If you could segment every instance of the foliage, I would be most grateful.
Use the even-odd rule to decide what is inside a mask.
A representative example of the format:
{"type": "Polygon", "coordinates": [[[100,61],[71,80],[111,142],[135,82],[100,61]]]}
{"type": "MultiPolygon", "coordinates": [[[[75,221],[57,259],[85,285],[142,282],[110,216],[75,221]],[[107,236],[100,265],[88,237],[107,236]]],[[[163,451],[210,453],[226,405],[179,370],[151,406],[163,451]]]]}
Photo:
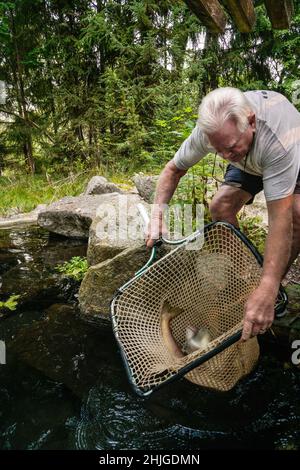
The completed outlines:
{"type": "Polygon", "coordinates": [[[0,176],[0,216],[10,215],[23,212],[27,212],[33,209],[39,204],[52,202],[66,196],[76,196],[82,193],[91,177],[98,174],[108,177],[112,181],[116,183],[121,184],[124,189],[131,189],[129,177],[123,174],[106,172],[105,168],[101,167],[95,167],[91,170],[83,167],[82,171],[70,172],[65,176],[59,175],[63,170],[59,167],[53,168],[44,175],[23,175],[19,173],[6,172],[6,176],[0,176]]]}
{"type": "Polygon", "coordinates": [[[247,217],[241,216],[243,217],[239,217],[239,223],[241,231],[245,234],[254,245],[258,251],[262,254],[264,253],[266,239],[267,233],[265,229],[261,225],[261,218],[257,216],[255,217],[247,217]]]}
{"type": "Polygon", "coordinates": [[[17,307],[18,303],[18,299],[20,298],[20,295],[12,295],[5,301],[0,301],[0,313],[2,309],[7,309],[11,311],[15,311],[17,307]]]}
{"type": "Polygon", "coordinates": [[[69,277],[73,278],[77,281],[81,281],[86,273],[88,269],[88,265],[87,260],[88,259],[77,256],[75,256],[69,261],[57,266],[56,269],[58,271],[69,277]]]}
{"type": "MultiPolygon", "coordinates": [[[[289,30],[273,31],[262,2],[256,2],[256,24],[252,33],[240,34],[233,24],[228,24],[224,35],[211,34],[204,28],[181,0],[75,0],[55,1],[18,0],[0,2],[0,79],[6,83],[7,100],[0,107],[0,212],[7,213],[10,207],[30,211],[37,203],[50,202],[67,194],[77,195],[81,192],[89,176],[95,174],[128,176],[136,171],[159,173],[166,161],[170,159],[195,125],[198,105],[204,94],[219,86],[234,86],[243,89],[268,88],[284,93],[291,99],[299,75],[300,27],[300,3],[296,2],[293,22],[289,30]],[[29,177],[28,172],[36,173],[36,177],[29,177]]],[[[183,179],[175,195],[175,200],[204,204],[207,218],[209,199],[222,178],[223,162],[209,155],[183,179]]]]}
{"type": "Polygon", "coordinates": [[[174,156],[181,144],[189,135],[195,126],[197,117],[195,106],[190,97],[182,97],[182,107],[175,110],[171,113],[169,108],[167,105],[165,111],[158,114],[157,119],[155,119],[149,130],[149,136],[153,141],[153,150],[150,156],[150,163],[152,168],[158,167],[159,168],[174,156]]]}
{"type": "Polygon", "coordinates": [[[254,31],[247,35],[239,33],[233,25],[229,25],[224,35],[213,35],[206,31],[181,0],[138,0],[54,1],[18,0],[14,2],[0,2],[0,77],[7,84],[7,99],[5,104],[0,106],[4,118],[0,123],[0,171],[7,169],[44,173],[57,165],[66,167],[79,160],[89,166],[102,165],[113,171],[134,171],[142,166],[157,171],[173,154],[194,125],[198,103],[204,94],[216,86],[231,85],[245,89],[258,88],[271,88],[285,93],[291,98],[294,83],[299,76],[298,58],[300,45],[299,33],[300,7],[297,1],[292,27],[287,31],[273,31],[263,5],[256,6],[257,21],[254,31]]]}

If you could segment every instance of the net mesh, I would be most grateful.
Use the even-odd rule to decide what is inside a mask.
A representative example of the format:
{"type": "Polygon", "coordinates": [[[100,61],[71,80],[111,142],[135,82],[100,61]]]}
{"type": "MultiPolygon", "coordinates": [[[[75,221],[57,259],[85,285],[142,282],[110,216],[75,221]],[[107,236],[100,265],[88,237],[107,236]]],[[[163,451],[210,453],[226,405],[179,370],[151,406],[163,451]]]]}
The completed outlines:
{"type": "MultiPolygon", "coordinates": [[[[132,381],[138,389],[145,391],[154,389],[175,375],[184,367],[191,364],[204,354],[213,350],[225,340],[241,329],[245,302],[250,294],[260,282],[261,267],[252,252],[230,227],[217,223],[205,232],[204,242],[201,249],[189,249],[187,244],[179,246],[150,267],[139,277],[134,279],[114,301],[113,316],[115,333],[127,362],[132,381]],[[162,335],[161,322],[161,314],[165,300],[174,307],[178,307],[181,313],[170,322],[172,334],[178,345],[182,348],[185,342],[186,326],[191,325],[209,330],[211,340],[206,347],[179,358],[171,354],[162,335]]],[[[259,347],[256,337],[244,342],[237,342],[185,375],[187,379],[201,386],[223,391],[231,389],[239,379],[251,371],[259,358],[259,347]]]]}

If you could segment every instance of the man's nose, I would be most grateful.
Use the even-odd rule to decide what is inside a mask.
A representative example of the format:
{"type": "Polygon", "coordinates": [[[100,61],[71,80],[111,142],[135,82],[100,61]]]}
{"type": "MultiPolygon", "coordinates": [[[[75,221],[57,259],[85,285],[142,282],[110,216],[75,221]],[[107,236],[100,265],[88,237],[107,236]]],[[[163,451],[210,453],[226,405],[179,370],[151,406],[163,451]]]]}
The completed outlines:
{"type": "Polygon", "coordinates": [[[222,157],[226,160],[230,159],[232,156],[232,151],[226,150],[222,152],[222,157]]]}

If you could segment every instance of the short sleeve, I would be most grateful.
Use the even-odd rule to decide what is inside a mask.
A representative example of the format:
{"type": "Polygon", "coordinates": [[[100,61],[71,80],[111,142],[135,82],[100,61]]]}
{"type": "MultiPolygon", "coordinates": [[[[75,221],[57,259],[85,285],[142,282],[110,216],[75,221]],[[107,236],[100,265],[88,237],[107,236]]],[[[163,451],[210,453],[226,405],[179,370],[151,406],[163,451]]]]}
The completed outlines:
{"type": "Polygon", "coordinates": [[[194,165],[199,161],[212,150],[209,146],[200,130],[199,126],[196,126],[190,135],[182,144],[172,160],[178,169],[182,170],[186,170],[194,165]]]}
{"type": "Polygon", "coordinates": [[[293,147],[286,153],[275,159],[273,159],[272,164],[270,164],[263,169],[263,180],[265,197],[267,201],[278,200],[293,194],[299,173],[300,161],[300,145],[293,147]]]}

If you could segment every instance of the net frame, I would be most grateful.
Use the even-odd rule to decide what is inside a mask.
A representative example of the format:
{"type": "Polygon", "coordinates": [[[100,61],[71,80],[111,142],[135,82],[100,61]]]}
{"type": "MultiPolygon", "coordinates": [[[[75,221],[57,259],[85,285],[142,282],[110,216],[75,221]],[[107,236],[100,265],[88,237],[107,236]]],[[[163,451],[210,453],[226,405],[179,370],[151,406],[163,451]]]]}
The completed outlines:
{"type": "MultiPolygon", "coordinates": [[[[186,239],[179,242],[171,242],[171,244],[179,244],[179,246],[154,263],[155,255],[153,251],[147,264],[136,273],[136,275],[117,290],[111,302],[111,317],[114,334],[121,353],[122,358],[127,374],[130,383],[137,395],[144,397],[148,396],[155,391],[181,377],[184,376],[193,382],[198,383],[197,380],[193,380],[194,373],[193,369],[197,368],[236,343],[241,338],[242,328],[242,321],[238,322],[225,333],[218,336],[210,343],[210,348],[199,355],[195,353],[188,355],[189,359],[178,360],[177,369],[167,373],[163,374],[161,380],[159,380],[160,373],[153,371],[153,376],[158,376],[158,379],[155,378],[154,383],[150,382],[145,385],[138,375],[136,368],[132,360],[132,353],[126,345],[122,336],[122,322],[120,319],[124,313],[124,304],[126,316],[126,302],[129,301],[125,298],[129,293],[129,300],[135,288],[135,283],[141,283],[141,280],[147,280],[154,270],[159,270],[159,268],[166,260],[170,261],[180,249],[182,250],[187,244],[195,242],[199,237],[204,236],[205,241],[211,231],[222,227],[229,231],[230,235],[236,237],[250,256],[254,258],[260,269],[263,263],[263,258],[251,242],[242,232],[232,225],[226,222],[214,222],[207,225],[201,230],[196,232],[186,239]]],[[[280,286],[275,309],[277,315],[285,309],[288,299],[284,289],[280,286]]],[[[248,341],[257,341],[256,337],[248,341]]]]}

